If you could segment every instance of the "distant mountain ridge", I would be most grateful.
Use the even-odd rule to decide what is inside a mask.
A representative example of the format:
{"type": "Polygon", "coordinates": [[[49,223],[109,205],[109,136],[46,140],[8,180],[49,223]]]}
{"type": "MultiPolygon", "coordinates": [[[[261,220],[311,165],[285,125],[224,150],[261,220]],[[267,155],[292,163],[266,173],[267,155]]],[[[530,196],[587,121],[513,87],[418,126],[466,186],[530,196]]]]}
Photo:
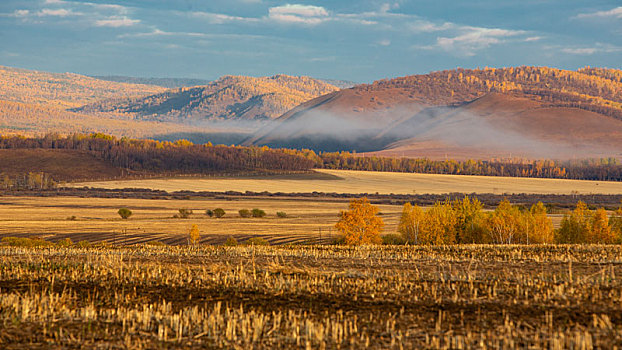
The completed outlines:
{"type": "Polygon", "coordinates": [[[585,67],[577,72],[543,67],[519,67],[514,68],[459,69],[383,80],[331,93],[307,102],[284,114],[246,140],[245,144],[265,145],[277,147],[312,148],[319,151],[353,150],[383,154],[441,158],[445,157],[486,159],[509,155],[531,157],[589,157],[614,156],[622,158],[622,70],[585,67]]]}
{"type": "Polygon", "coordinates": [[[103,99],[127,96],[136,96],[153,94],[165,91],[165,88],[149,85],[133,84],[105,81],[73,73],[52,73],[0,66],[0,100],[42,105],[50,107],[56,107],[65,109],[77,107],[103,99]]]}
{"type": "Polygon", "coordinates": [[[309,77],[298,77],[283,75],[277,75],[270,77],[225,76],[206,85],[168,90],[158,94],[142,97],[109,99],[97,102],[73,110],[84,113],[116,113],[136,116],[141,119],[158,120],[176,120],[180,121],[197,120],[262,120],[276,118],[290,109],[315,97],[339,90],[337,87],[309,77]]]}
{"type": "Polygon", "coordinates": [[[108,76],[90,76],[96,79],[124,83],[137,84],[154,85],[170,89],[173,88],[197,86],[209,84],[212,81],[206,79],[186,78],[162,78],[148,77],[150,78],[139,77],[123,76],[112,75],[108,76]]]}

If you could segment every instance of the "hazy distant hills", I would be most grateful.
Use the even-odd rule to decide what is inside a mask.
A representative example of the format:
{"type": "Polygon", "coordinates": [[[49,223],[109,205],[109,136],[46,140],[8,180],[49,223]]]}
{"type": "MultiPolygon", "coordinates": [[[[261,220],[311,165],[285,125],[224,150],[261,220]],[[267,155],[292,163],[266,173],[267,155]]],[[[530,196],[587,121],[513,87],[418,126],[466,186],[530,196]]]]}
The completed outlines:
{"type": "Polygon", "coordinates": [[[203,86],[173,89],[149,96],[111,99],[93,103],[74,110],[83,113],[115,113],[135,116],[142,119],[155,120],[181,121],[226,120],[258,120],[275,118],[292,108],[313,98],[338,90],[338,88],[319,80],[307,77],[298,77],[283,75],[277,75],[270,77],[264,77],[226,76],[203,86]]]}
{"type": "Polygon", "coordinates": [[[622,70],[587,68],[575,72],[542,67],[521,67],[514,68],[469,70],[461,69],[384,80],[339,91],[309,101],[286,113],[248,139],[246,144],[292,147],[334,151],[339,150],[376,151],[380,154],[440,158],[474,158],[485,159],[493,157],[557,158],[615,156],[622,157],[622,70]]]}
{"type": "Polygon", "coordinates": [[[93,78],[101,80],[134,84],[139,84],[154,85],[166,88],[173,88],[197,86],[210,84],[211,80],[188,78],[153,78],[155,77],[148,78],[125,76],[120,76],[112,75],[110,76],[92,76],[93,78]]]}

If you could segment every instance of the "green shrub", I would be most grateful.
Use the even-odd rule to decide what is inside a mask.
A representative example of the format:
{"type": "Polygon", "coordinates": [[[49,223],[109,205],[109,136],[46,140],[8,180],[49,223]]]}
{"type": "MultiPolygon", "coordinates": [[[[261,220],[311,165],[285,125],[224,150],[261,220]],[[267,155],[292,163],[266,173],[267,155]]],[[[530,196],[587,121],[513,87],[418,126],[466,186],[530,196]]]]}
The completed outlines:
{"type": "Polygon", "coordinates": [[[118,215],[123,219],[128,219],[133,214],[131,210],[127,208],[122,208],[117,211],[118,215]]]}
{"type": "Polygon", "coordinates": [[[90,248],[92,247],[92,243],[88,241],[83,240],[78,242],[74,245],[78,248],[90,248]]]}
{"type": "Polygon", "coordinates": [[[403,245],[407,242],[406,241],[402,235],[398,234],[386,234],[381,237],[382,239],[382,244],[385,245],[403,245]]]}
{"type": "Polygon", "coordinates": [[[225,215],[225,211],[221,208],[217,208],[213,210],[214,216],[217,218],[221,218],[225,215]]]}
{"type": "Polygon", "coordinates": [[[226,246],[236,246],[238,245],[238,241],[233,237],[228,237],[224,244],[226,246]]]}
{"type": "Polygon", "coordinates": [[[277,217],[282,218],[287,218],[287,214],[284,212],[281,211],[276,213],[277,217]]]}
{"type": "Polygon", "coordinates": [[[245,242],[246,245],[259,246],[265,246],[270,245],[268,241],[267,242],[264,238],[258,237],[252,237],[245,242]]]}
{"type": "Polygon", "coordinates": [[[4,237],[1,241],[2,243],[10,246],[19,247],[47,247],[55,245],[52,242],[46,241],[40,238],[36,237],[31,238],[21,237],[4,237]]]}
{"type": "Polygon", "coordinates": [[[210,209],[207,209],[205,212],[205,214],[209,217],[213,217],[214,215],[214,211],[210,209]]]}
{"type": "Polygon", "coordinates": [[[66,220],[70,221],[74,221],[78,218],[74,215],[67,217],[66,220]]]}
{"type": "Polygon", "coordinates": [[[186,219],[187,218],[194,213],[193,212],[191,209],[180,208],[182,209],[178,209],[179,214],[175,214],[177,215],[177,218],[182,218],[186,219]]]}
{"type": "Polygon", "coordinates": [[[253,208],[251,214],[252,212],[252,216],[256,218],[261,218],[266,216],[266,212],[263,210],[257,208],[253,208]]]}
{"type": "Polygon", "coordinates": [[[70,238],[65,238],[61,240],[59,240],[56,244],[57,246],[62,247],[69,247],[73,245],[73,243],[70,238]]]}
{"type": "Polygon", "coordinates": [[[249,210],[245,209],[242,209],[237,212],[239,212],[239,216],[243,218],[248,218],[252,216],[252,214],[249,210]]]}

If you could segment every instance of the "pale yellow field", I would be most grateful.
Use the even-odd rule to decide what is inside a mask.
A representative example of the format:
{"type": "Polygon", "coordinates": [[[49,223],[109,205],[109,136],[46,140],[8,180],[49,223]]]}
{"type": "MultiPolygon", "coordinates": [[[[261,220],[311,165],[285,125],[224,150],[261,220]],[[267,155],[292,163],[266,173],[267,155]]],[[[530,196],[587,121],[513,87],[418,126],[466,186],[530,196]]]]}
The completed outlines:
{"type": "Polygon", "coordinates": [[[69,184],[69,186],[79,187],[86,186],[111,189],[118,188],[145,188],[172,191],[186,190],[195,191],[237,191],[301,193],[309,192],[346,193],[415,194],[440,194],[456,192],[465,193],[480,193],[507,194],[518,193],[541,194],[570,194],[574,191],[580,194],[622,194],[622,182],[614,182],[525,178],[444,175],[334,170],[316,170],[321,173],[337,176],[342,179],[309,179],[305,177],[298,179],[294,174],[288,178],[183,178],[93,182],[69,184]]]}
{"type": "MultiPolygon", "coordinates": [[[[202,234],[202,243],[223,243],[229,235],[241,241],[253,236],[261,236],[273,243],[302,242],[319,241],[321,232],[324,243],[336,234],[333,225],[337,222],[339,211],[347,208],[347,202],[313,201],[298,199],[179,200],[123,199],[58,197],[53,198],[37,197],[0,197],[0,236],[36,236],[53,241],[68,237],[74,241],[87,240],[92,242],[105,241],[129,244],[158,240],[170,244],[184,244],[187,240],[187,233],[192,224],[197,224],[202,234]],[[264,218],[239,218],[238,209],[262,208],[268,215],[264,218]],[[222,219],[210,218],[205,215],[205,209],[223,208],[227,214],[222,219]],[[180,208],[192,209],[195,213],[187,219],[177,219],[172,217],[180,208]],[[121,207],[130,208],[134,214],[129,220],[121,220],[116,212],[121,207]],[[285,211],[289,218],[276,218],[276,211],[285,211]],[[72,215],[78,216],[74,222],[66,219],[72,215]]],[[[380,205],[387,233],[395,233],[401,206],[380,205]]]]}

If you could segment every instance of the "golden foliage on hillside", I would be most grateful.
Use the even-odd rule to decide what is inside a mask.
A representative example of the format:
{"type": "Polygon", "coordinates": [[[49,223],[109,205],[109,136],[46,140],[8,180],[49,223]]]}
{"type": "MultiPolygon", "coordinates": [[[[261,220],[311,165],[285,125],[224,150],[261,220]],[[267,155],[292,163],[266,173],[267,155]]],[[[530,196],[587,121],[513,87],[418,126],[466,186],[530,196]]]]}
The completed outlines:
{"type": "Polygon", "coordinates": [[[555,107],[571,107],[584,109],[622,119],[622,71],[613,69],[595,68],[586,67],[577,71],[573,71],[544,67],[530,67],[524,66],[513,68],[458,69],[436,72],[424,75],[416,75],[378,81],[370,85],[359,86],[358,89],[369,91],[380,91],[390,89],[397,89],[422,102],[435,105],[451,105],[473,100],[490,92],[497,92],[526,97],[541,101],[555,107]]]}
{"type": "Polygon", "coordinates": [[[60,74],[13,68],[0,66],[0,100],[38,104],[63,108],[74,108],[103,99],[118,97],[155,94],[167,90],[158,86],[122,83],[100,80],[81,75],[70,73],[64,73],[60,74]]]}
{"type": "Polygon", "coordinates": [[[53,107],[0,100],[0,129],[4,135],[13,133],[30,136],[52,132],[63,134],[99,132],[128,137],[148,137],[159,133],[162,134],[194,131],[194,128],[180,124],[149,121],[137,121],[130,118],[118,118],[102,116],[94,116],[72,112],[53,107]]]}
{"type": "Polygon", "coordinates": [[[110,112],[120,114],[129,114],[146,118],[171,119],[188,118],[227,119],[260,119],[275,118],[294,107],[313,98],[338,90],[335,86],[307,77],[296,77],[284,75],[277,75],[269,77],[226,76],[208,85],[195,87],[174,89],[147,97],[116,99],[107,100],[91,104],[77,110],[89,113],[110,112]]]}

